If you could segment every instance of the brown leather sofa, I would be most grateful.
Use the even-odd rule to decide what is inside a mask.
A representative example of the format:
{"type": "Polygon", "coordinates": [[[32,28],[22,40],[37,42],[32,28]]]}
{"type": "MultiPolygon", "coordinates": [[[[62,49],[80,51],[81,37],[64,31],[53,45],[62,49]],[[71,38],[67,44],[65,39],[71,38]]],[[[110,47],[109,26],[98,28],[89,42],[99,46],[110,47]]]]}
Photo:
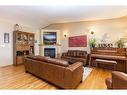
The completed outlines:
{"type": "Polygon", "coordinates": [[[127,74],[123,73],[124,72],[113,71],[112,74],[112,78],[107,78],[105,82],[107,86],[107,89],[127,89],[127,74]]]}
{"type": "Polygon", "coordinates": [[[61,58],[66,60],[70,60],[71,61],[72,60],[76,62],[83,62],[83,64],[84,66],[89,64],[89,59],[90,61],[89,56],[89,54],[87,54],[87,51],[75,50],[68,50],[68,52],[62,53],[62,54],[61,58]]]}
{"type": "Polygon", "coordinates": [[[68,64],[68,62],[60,59],[56,59],[43,57],[39,56],[28,56],[24,58],[25,68],[26,72],[28,72],[35,75],[40,78],[41,78],[61,88],[67,89],[71,89],[76,88],[81,81],[82,81],[83,73],[83,63],[81,62],[77,62],[71,65],[68,64]]]}

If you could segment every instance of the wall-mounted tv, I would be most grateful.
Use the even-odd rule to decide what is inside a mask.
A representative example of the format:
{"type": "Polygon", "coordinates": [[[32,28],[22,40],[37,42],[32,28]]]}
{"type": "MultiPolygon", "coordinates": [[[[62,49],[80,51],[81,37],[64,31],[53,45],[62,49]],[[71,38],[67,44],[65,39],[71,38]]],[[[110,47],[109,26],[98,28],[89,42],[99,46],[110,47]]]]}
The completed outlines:
{"type": "Polygon", "coordinates": [[[58,43],[57,42],[57,33],[55,32],[44,32],[43,35],[43,44],[47,44],[50,45],[58,43]]]}

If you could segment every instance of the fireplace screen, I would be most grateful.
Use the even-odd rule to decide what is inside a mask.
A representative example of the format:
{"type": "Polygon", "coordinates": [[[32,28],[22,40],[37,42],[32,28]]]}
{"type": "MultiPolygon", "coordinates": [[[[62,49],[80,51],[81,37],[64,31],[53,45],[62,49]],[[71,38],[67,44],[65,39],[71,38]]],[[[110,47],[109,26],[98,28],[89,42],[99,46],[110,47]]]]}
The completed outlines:
{"type": "Polygon", "coordinates": [[[51,57],[51,58],[55,58],[55,48],[44,48],[44,56],[51,57]]]}

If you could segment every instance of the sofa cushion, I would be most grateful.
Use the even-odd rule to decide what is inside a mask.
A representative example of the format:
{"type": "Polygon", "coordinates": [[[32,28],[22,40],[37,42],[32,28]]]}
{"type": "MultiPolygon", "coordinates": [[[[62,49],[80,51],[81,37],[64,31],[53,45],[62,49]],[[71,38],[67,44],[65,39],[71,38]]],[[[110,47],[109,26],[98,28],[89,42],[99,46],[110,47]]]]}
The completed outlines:
{"type": "Polygon", "coordinates": [[[64,58],[63,56],[62,60],[68,61],[69,65],[74,63],[78,61],[77,60],[70,58],[65,58],[67,57],[64,58]]]}
{"type": "Polygon", "coordinates": [[[38,56],[28,56],[26,57],[34,60],[36,60],[46,62],[58,65],[66,67],[69,66],[69,65],[68,61],[63,60],[59,59],[49,58],[51,57],[38,56]]]}
{"type": "Polygon", "coordinates": [[[68,61],[67,61],[60,59],[48,58],[45,60],[49,63],[58,65],[66,67],[69,66],[69,65],[68,61]]]}
{"type": "Polygon", "coordinates": [[[72,50],[68,50],[68,56],[69,56],[73,57],[74,55],[74,51],[72,50]]]}
{"type": "Polygon", "coordinates": [[[87,53],[86,51],[76,50],[68,50],[67,55],[67,56],[74,57],[85,57],[87,53]]]}
{"type": "Polygon", "coordinates": [[[82,57],[80,58],[86,57],[86,51],[77,51],[77,57],[82,57]]]}
{"type": "Polygon", "coordinates": [[[80,58],[72,58],[78,61],[79,62],[86,62],[86,59],[80,58]]]}
{"type": "Polygon", "coordinates": [[[76,60],[77,63],[78,61],[81,62],[83,62],[83,65],[89,64],[89,59],[88,61],[89,57],[89,54],[88,56],[87,51],[77,50],[68,50],[68,52],[64,53],[66,52],[62,53],[62,54],[61,58],[66,59],[70,59],[68,60],[72,59],[73,61],[73,59],[76,60]]]}
{"type": "Polygon", "coordinates": [[[76,57],[77,55],[77,51],[73,51],[73,56],[76,57]]]}
{"type": "Polygon", "coordinates": [[[46,60],[48,57],[41,56],[37,55],[39,56],[25,56],[28,58],[35,60],[42,61],[46,62],[46,60]]]}
{"type": "Polygon", "coordinates": [[[67,56],[67,53],[62,53],[62,56],[67,56]]]}
{"type": "Polygon", "coordinates": [[[67,57],[62,57],[63,60],[67,60],[71,65],[72,63],[73,62],[81,62],[86,63],[86,59],[81,58],[71,57],[65,56],[67,57]]]}

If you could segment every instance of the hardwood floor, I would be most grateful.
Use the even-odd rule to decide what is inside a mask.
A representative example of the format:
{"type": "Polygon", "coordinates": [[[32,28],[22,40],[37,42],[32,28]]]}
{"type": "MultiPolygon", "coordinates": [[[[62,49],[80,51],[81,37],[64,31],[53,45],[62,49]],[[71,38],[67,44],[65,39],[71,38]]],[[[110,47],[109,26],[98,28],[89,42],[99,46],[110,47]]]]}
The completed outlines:
{"type": "MultiPolygon", "coordinates": [[[[25,73],[24,66],[22,65],[18,66],[15,66],[17,67],[13,66],[1,67],[0,70],[0,89],[59,89],[57,88],[51,84],[48,83],[28,73],[25,73]]],[[[105,80],[106,78],[111,76],[111,71],[101,69],[93,68],[93,70],[89,76],[88,76],[86,80],[85,79],[82,83],[81,82],[77,88],[78,89],[106,89],[105,80]]]]}

